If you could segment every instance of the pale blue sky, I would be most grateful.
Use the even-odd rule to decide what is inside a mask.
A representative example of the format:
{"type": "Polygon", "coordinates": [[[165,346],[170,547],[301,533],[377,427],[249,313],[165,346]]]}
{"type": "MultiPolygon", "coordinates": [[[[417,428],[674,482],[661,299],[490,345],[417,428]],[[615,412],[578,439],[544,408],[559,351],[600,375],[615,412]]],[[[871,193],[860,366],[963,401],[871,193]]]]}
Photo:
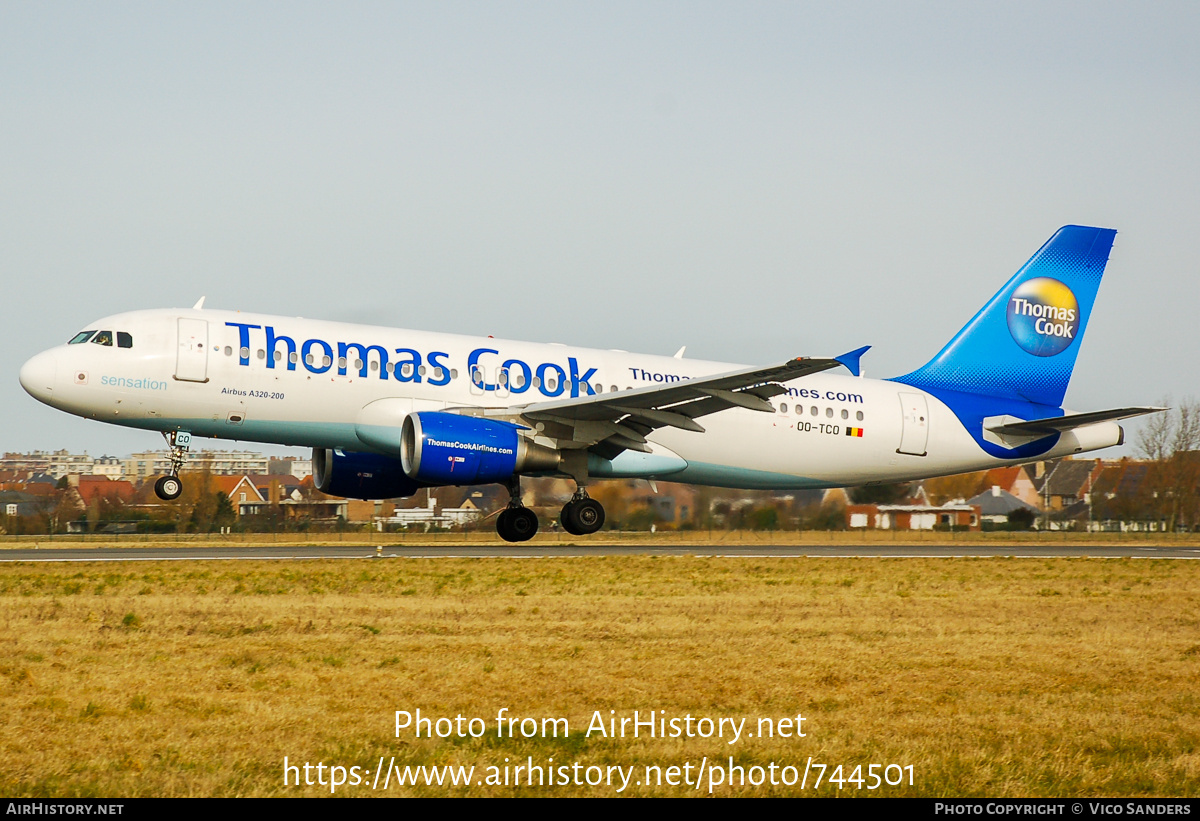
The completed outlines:
{"type": "Polygon", "coordinates": [[[235,3],[8,3],[0,9],[0,263],[9,356],[0,368],[0,450],[66,448],[120,454],[161,445],[158,436],[86,422],[38,404],[17,383],[19,364],[103,315],[135,308],[189,306],[202,294],[215,307],[629,349],[757,364],[875,345],[863,363],[872,377],[900,374],[927,360],[1060,225],[1079,222],[1120,231],[1067,399],[1079,410],[1152,403],[1164,395],[1200,395],[1196,270],[1200,182],[1200,7],[1193,3],[235,3]]]}

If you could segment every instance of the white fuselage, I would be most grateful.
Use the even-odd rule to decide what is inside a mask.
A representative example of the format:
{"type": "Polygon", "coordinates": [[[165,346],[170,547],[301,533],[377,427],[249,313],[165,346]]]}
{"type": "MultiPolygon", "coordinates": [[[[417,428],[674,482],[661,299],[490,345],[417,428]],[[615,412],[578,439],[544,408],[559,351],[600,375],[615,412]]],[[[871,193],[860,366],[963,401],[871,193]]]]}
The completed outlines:
{"type": "MultiPolygon", "coordinates": [[[[569,397],[649,387],[738,369],[726,363],[213,310],[151,310],[100,319],[88,329],[127,334],[128,347],[87,342],[59,346],[31,359],[22,370],[21,383],[37,398],[64,411],[110,423],[159,431],[182,430],[200,436],[398,455],[377,432],[400,427],[407,412],[469,407],[508,408],[569,397]]],[[[702,418],[704,433],[661,427],[647,436],[655,457],[618,458],[592,468],[595,478],[633,476],[744,488],[796,488],[856,485],[949,474],[1018,462],[987,455],[951,410],[934,396],[903,384],[825,372],[787,383],[788,394],[773,398],[774,413],[732,408],[702,418]]],[[[1118,424],[1105,422],[1063,434],[1043,459],[1114,445],[1122,438],[1118,424]]]]}

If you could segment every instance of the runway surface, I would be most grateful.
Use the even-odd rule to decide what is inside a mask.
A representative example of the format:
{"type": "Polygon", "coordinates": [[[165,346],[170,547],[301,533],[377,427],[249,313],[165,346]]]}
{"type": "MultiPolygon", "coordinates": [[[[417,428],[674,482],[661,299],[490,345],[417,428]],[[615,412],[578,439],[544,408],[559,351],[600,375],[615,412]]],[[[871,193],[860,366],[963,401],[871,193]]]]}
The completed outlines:
{"type": "Polygon", "coordinates": [[[207,547],[53,548],[0,550],[0,562],[189,561],[248,560],[503,558],[630,556],[769,557],[778,558],[821,557],[890,558],[913,557],[943,558],[982,557],[1042,558],[1121,558],[1200,559],[1200,546],[1091,545],[1049,544],[1041,545],[934,544],[806,545],[575,545],[390,545],[379,548],[363,545],[342,546],[288,545],[207,547]]]}

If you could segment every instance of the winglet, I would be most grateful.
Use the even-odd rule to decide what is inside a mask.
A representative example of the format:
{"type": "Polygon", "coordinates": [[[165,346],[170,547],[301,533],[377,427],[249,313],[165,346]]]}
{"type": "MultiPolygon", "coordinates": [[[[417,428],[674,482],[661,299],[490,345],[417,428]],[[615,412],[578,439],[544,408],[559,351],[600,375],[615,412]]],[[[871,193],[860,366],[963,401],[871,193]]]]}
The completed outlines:
{"type": "Polygon", "coordinates": [[[860,375],[860,360],[863,354],[872,347],[869,345],[841,355],[833,358],[838,362],[843,365],[856,377],[860,375]]]}

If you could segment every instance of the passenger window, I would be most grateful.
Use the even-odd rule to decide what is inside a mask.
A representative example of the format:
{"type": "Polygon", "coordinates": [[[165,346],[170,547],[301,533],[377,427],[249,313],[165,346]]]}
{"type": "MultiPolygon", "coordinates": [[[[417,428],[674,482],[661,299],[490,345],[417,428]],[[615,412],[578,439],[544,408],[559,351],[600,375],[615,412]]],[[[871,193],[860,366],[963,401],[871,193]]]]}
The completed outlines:
{"type": "Polygon", "coordinates": [[[841,412],[841,418],[844,420],[849,418],[849,414],[848,410],[843,409],[841,412]]]}
{"type": "Polygon", "coordinates": [[[228,356],[232,356],[232,347],[230,346],[225,346],[224,351],[225,356],[230,357],[228,356]]]}
{"type": "Polygon", "coordinates": [[[831,419],[834,415],[834,410],[831,408],[827,408],[826,411],[826,416],[831,419]]]}
{"type": "Polygon", "coordinates": [[[117,332],[117,339],[118,347],[123,348],[132,348],[133,342],[131,334],[124,332],[117,332]]]}
{"type": "Polygon", "coordinates": [[[107,346],[112,346],[113,343],[111,331],[99,331],[93,339],[91,340],[93,344],[97,344],[107,346]]]}
{"type": "Polygon", "coordinates": [[[264,349],[257,349],[257,358],[260,360],[265,360],[266,356],[266,353],[264,349]]]}
{"type": "Polygon", "coordinates": [[[858,411],[856,415],[856,419],[859,421],[863,421],[864,417],[864,415],[862,411],[858,411]]]}
{"type": "Polygon", "coordinates": [[[817,407],[812,405],[811,410],[811,415],[813,416],[817,416],[819,412],[817,407]]]}
{"type": "Polygon", "coordinates": [[[787,413],[788,407],[786,403],[781,403],[779,409],[780,413],[787,413]]]}
{"type": "Polygon", "coordinates": [[[92,330],[81,332],[71,339],[68,344],[80,344],[88,341],[96,332],[92,330]]]}

